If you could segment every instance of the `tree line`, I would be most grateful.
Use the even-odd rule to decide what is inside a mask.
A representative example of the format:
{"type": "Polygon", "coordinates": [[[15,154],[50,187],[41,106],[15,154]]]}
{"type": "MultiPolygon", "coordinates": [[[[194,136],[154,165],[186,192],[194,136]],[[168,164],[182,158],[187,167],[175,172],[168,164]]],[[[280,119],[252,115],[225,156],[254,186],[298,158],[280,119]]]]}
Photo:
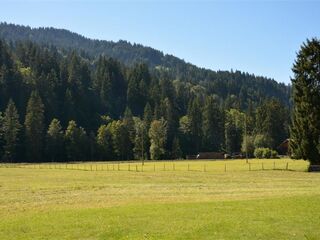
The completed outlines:
{"type": "Polygon", "coordinates": [[[275,149],[288,136],[289,106],[281,99],[266,96],[258,88],[255,92],[250,88],[250,95],[244,86],[238,95],[229,94],[228,89],[214,90],[199,84],[172,78],[165,70],[153,72],[147,64],[139,63],[132,66],[127,66],[111,58],[101,55],[96,58],[85,57],[85,53],[80,53],[66,49],[59,49],[53,46],[38,45],[28,41],[9,43],[0,40],[0,126],[0,156],[3,161],[13,162],[18,161],[66,161],[146,159],[169,159],[182,158],[189,154],[196,154],[201,151],[224,151],[228,153],[241,152],[245,147],[252,156],[254,148],[265,147],[275,149]]]}

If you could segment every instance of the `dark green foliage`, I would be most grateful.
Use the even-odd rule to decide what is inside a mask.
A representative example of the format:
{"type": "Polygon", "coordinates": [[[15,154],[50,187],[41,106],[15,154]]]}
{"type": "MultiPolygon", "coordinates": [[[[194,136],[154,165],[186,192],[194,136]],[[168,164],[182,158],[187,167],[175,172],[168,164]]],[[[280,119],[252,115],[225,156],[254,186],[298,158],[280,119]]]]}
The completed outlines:
{"type": "Polygon", "coordinates": [[[192,135],[191,130],[191,125],[190,120],[188,116],[182,116],[179,121],[179,134],[181,141],[180,140],[181,146],[181,150],[182,148],[183,153],[187,154],[191,154],[195,153],[191,146],[192,135]]]}
{"type": "Polygon", "coordinates": [[[227,152],[231,154],[236,152],[240,152],[241,150],[242,136],[244,128],[244,122],[245,118],[244,114],[235,109],[230,109],[230,110],[226,112],[225,131],[225,147],[227,152]]]}
{"type": "Polygon", "coordinates": [[[190,122],[191,140],[192,146],[194,150],[194,152],[199,152],[201,146],[202,130],[202,111],[200,102],[198,98],[195,99],[190,101],[188,109],[188,118],[190,122]]]}
{"type": "Polygon", "coordinates": [[[224,114],[223,109],[220,108],[218,101],[218,99],[211,96],[207,97],[203,112],[203,121],[202,125],[203,135],[203,149],[206,151],[213,151],[217,152],[222,150],[224,141],[224,114]]]}
{"type": "Polygon", "coordinates": [[[12,162],[15,161],[18,154],[19,133],[21,129],[21,125],[19,122],[19,116],[16,108],[14,102],[10,99],[4,114],[2,121],[1,131],[3,135],[4,153],[3,159],[8,162],[12,162]]]}
{"type": "Polygon", "coordinates": [[[320,41],[317,39],[311,39],[304,43],[297,55],[297,58],[293,66],[294,78],[292,79],[293,91],[293,102],[294,102],[292,123],[291,132],[291,140],[290,142],[292,151],[295,158],[302,158],[310,161],[311,164],[320,164],[320,83],[320,41]]]}
{"type": "Polygon", "coordinates": [[[174,159],[178,159],[182,158],[182,151],[180,147],[180,143],[178,138],[176,136],[173,140],[172,151],[172,158],[174,159]]]}
{"type": "Polygon", "coordinates": [[[112,59],[107,59],[104,57],[99,57],[98,62],[97,60],[95,75],[93,79],[93,86],[101,102],[100,112],[109,114],[113,117],[119,117],[123,112],[126,102],[126,85],[122,70],[120,64],[116,61],[112,59]]]}
{"type": "Polygon", "coordinates": [[[148,68],[148,66],[144,64],[136,64],[129,73],[128,81],[127,98],[128,105],[132,111],[134,115],[142,115],[143,111],[148,99],[148,89],[151,81],[151,77],[148,68]]]}
{"type": "MultiPolygon", "coordinates": [[[[133,159],[150,158],[150,148],[154,158],[167,158],[184,156],[188,154],[196,154],[201,151],[240,151],[244,129],[238,118],[247,112],[247,134],[267,134],[274,139],[273,147],[286,136],[287,122],[282,116],[286,113],[289,102],[290,87],[277,83],[272,80],[237,71],[233,72],[213,71],[198,68],[179,59],[140,45],[132,45],[126,42],[111,43],[104,41],[93,41],[68,32],[52,29],[33,29],[0,23],[0,34],[6,41],[11,40],[10,45],[0,40],[0,111],[4,112],[6,104],[11,97],[16,104],[17,110],[22,116],[28,116],[24,130],[27,134],[21,138],[23,148],[14,150],[15,154],[21,154],[21,160],[39,161],[133,159]],[[160,145],[154,143],[152,147],[149,135],[151,123],[155,120],[165,123],[165,138],[160,145]],[[61,157],[55,141],[51,135],[44,140],[44,129],[49,129],[52,134],[59,134],[60,129],[67,129],[61,157]],[[42,104],[36,101],[27,109],[26,104],[33,90],[37,91],[37,98],[42,100],[42,104]],[[232,111],[237,113],[225,118],[232,111]],[[267,100],[274,96],[277,100],[267,100]],[[38,122],[40,128],[33,127],[38,122]],[[76,123],[83,127],[78,129],[76,123]],[[262,102],[264,107],[259,108],[262,102]],[[61,121],[60,127],[57,121],[61,121]]],[[[5,134],[3,135],[0,147],[4,155],[5,145],[5,134]]]]}
{"type": "Polygon", "coordinates": [[[44,128],[45,130],[44,121],[44,106],[38,92],[37,91],[33,91],[28,102],[25,120],[25,124],[26,146],[27,157],[29,161],[34,162],[34,161],[38,162],[43,161],[42,156],[43,156],[44,128]]]}
{"type": "Polygon", "coordinates": [[[280,143],[286,139],[288,135],[288,130],[287,128],[288,124],[289,114],[285,107],[278,101],[274,99],[266,101],[259,106],[256,111],[256,134],[260,134],[264,135],[270,139],[270,145],[262,147],[269,147],[274,149],[278,147],[280,143]]]}

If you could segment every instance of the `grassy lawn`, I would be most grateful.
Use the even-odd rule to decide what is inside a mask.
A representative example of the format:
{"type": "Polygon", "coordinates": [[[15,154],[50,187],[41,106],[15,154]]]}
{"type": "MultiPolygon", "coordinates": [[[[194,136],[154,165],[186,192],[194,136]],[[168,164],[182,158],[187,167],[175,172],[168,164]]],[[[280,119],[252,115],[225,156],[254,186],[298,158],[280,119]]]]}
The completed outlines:
{"type": "Polygon", "coordinates": [[[304,172],[308,168],[305,161],[279,160],[250,160],[250,167],[244,160],[230,161],[203,161],[149,162],[142,168],[140,163],[120,163],[118,172],[118,164],[92,163],[65,164],[17,165],[2,165],[0,169],[0,239],[320,239],[320,174],[304,172]]]}

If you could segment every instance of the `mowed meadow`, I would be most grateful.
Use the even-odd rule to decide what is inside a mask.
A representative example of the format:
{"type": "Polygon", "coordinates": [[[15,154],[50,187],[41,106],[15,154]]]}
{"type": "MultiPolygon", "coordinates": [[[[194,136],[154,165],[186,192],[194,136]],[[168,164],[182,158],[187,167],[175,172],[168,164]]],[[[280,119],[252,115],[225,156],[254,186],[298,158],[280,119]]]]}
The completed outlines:
{"type": "Polygon", "coordinates": [[[308,162],[286,159],[264,160],[250,160],[250,165],[244,160],[222,161],[172,161],[146,162],[142,169],[141,162],[106,163],[40,164],[1,164],[0,169],[0,239],[170,239],[320,239],[320,174],[306,172],[308,162]]]}

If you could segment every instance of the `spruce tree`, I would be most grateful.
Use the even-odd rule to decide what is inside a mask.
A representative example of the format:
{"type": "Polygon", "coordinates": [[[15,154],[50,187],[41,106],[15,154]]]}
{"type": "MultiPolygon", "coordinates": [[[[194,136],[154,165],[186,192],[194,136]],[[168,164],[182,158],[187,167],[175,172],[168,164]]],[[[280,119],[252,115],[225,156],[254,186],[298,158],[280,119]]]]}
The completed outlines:
{"type": "Polygon", "coordinates": [[[62,128],[59,120],[57,119],[53,119],[49,125],[46,137],[46,154],[48,158],[52,161],[63,161],[64,159],[64,137],[62,128]]]}
{"type": "Polygon", "coordinates": [[[292,79],[293,99],[294,104],[292,117],[291,138],[290,144],[294,157],[298,158],[302,158],[310,161],[311,165],[320,165],[320,95],[320,40],[316,39],[306,40],[297,55],[297,58],[293,66],[294,78],[292,79]]]}
{"type": "Polygon", "coordinates": [[[175,159],[180,159],[182,156],[182,151],[181,151],[179,139],[176,136],[173,140],[172,149],[172,158],[175,159]]]}
{"type": "Polygon", "coordinates": [[[203,148],[207,151],[221,151],[223,147],[224,139],[224,120],[223,109],[222,111],[218,104],[218,99],[215,99],[215,98],[211,96],[206,99],[206,101],[203,112],[203,121],[202,125],[203,135],[203,148]]]}
{"type": "Polygon", "coordinates": [[[16,108],[14,102],[10,99],[4,114],[2,125],[2,129],[4,145],[4,154],[3,159],[6,161],[11,162],[15,160],[16,160],[17,154],[17,148],[19,140],[19,133],[21,129],[21,125],[19,121],[19,116],[16,108]]]}
{"type": "Polygon", "coordinates": [[[153,118],[152,111],[151,107],[149,103],[147,103],[144,109],[144,112],[143,119],[145,123],[147,128],[149,129],[151,123],[153,118]]]}
{"type": "Polygon", "coordinates": [[[26,146],[27,156],[29,161],[42,161],[43,149],[44,125],[44,106],[41,99],[39,94],[37,91],[33,91],[29,99],[26,112],[25,123],[26,146]]]}
{"type": "Polygon", "coordinates": [[[202,139],[202,115],[200,103],[199,98],[198,100],[197,98],[192,101],[190,101],[188,109],[188,117],[190,121],[191,132],[192,138],[193,149],[193,153],[197,153],[200,151],[202,139]]]}

